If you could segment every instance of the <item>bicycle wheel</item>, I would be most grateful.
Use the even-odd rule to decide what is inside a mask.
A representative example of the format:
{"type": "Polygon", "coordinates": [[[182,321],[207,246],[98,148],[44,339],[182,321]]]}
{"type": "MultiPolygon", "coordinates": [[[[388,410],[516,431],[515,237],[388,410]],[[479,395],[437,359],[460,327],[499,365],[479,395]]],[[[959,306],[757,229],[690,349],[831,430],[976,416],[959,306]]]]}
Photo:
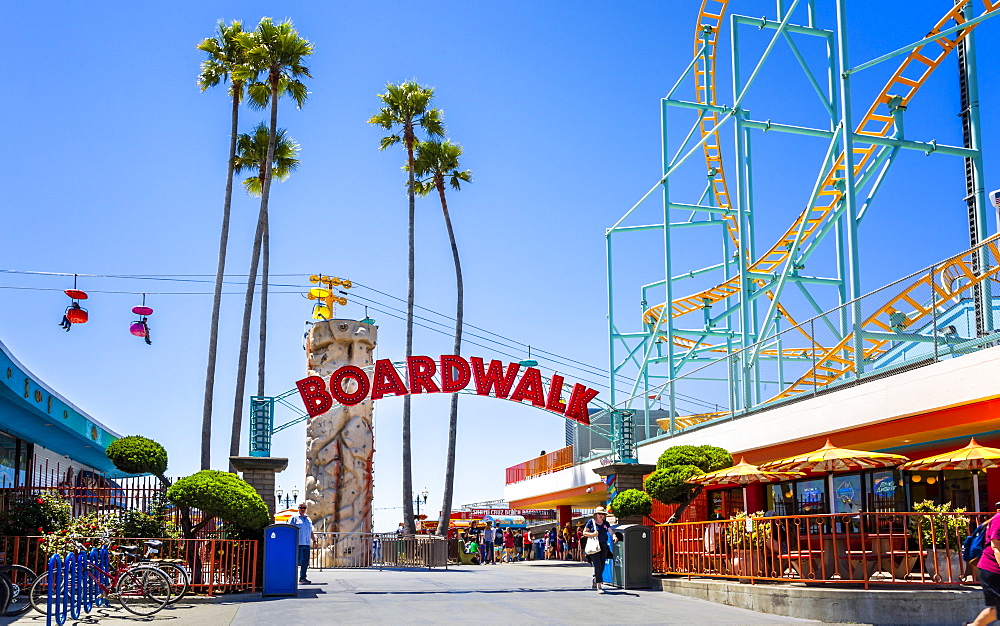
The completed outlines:
{"type": "Polygon", "coordinates": [[[156,568],[147,566],[129,568],[122,573],[116,585],[116,593],[123,608],[134,614],[144,616],[152,615],[161,610],[166,606],[170,598],[170,581],[164,573],[156,568]]]}
{"type": "Polygon", "coordinates": [[[186,595],[188,591],[190,583],[190,578],[188,572],[182,565],[171,562],[157,562],[153,565],[167,575],[171,585],[169,604],[174,604],[186,595]]]}
{"type": "Polygon", "coordinates": [[[28,599],[30,606],[43,615],[47,615],[48,589],[48,583],[47,576],[44,572],[36,578],[29,588],[28,599]]]}
{"type": "Polygon", "coordinates": [[[0,567],[0,574],[6,575],[11,587],[10,599],[5,610],[0,612],[0,616],[10,617],[22,615],[31,608],[28,597],[30,588],[36,577],[35,573],[27,567],[19,565],[5,565],[0,567]]]}

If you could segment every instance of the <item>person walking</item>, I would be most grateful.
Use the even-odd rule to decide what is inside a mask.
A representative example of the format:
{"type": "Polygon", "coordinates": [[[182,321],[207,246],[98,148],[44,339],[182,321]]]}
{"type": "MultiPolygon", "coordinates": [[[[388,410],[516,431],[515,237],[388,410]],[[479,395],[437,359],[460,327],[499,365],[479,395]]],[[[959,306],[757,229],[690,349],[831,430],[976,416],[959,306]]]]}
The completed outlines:
{"type": "Polygon", "coordinates": [[[533,539],[531,531],[526,528],[522,535],[524,555],[524,559],[528,561],[533,560],[533,539]]]}
{"type": "Polygon", "coordinates": [[[481,549],[482,560],[484,564],[495,564],[494,544],[495,532],[492,526],[492,521],[486,521],[486,527],[483,531],[483,539],[481,549]]]}
{"type": "Polygon", "coordinates": [[[575,529],[569,524],[567,524],[565,532],[567,537],[567,542],[569,550],[568,559],[575,561],[579,560],[578,556],[579,538],[575,529]]]}
{"type": "Polygon", "coordinates": [[[506,562],[515,562],[516,558],[516,546],[515,537],[513,529],[508,527],[504,533],[504,538],[505,558],[506,562]]]}
{"type": "Polygon", "coordinates": [[[616,539],[611,531],[610,525],[606,520],[607,512],[604,507],[600,506],[595,508],[592,519],[585,525],[583,534],[586,538],[585,549],[588,553],[590,562],[594,565],[594,576],[591,588],[606,593],[603,576],[606,560],[612,557],[611,545],[616,539]],[[597,541],[597,548],[595,552],[591,542],[597,541]]]}
{"type": "Polygon", "coordinates": [[[297,548],[297,559],[300,569],[299,583],[312,584],[306,577],[306,573],[309,565],[312,542],[316,540],[311,520],[307,515],[307,504],[304,502],[298,505],[298,515],[294,515],[289,519],[288,523],[297,527],[298,531],[297,548]]]}
{"type": "Polygon", "coordinates": [[[998,612],[1000,612],[1000,501],[995,504],[997,514],[984,523],[988,524],[984,538],[983,552],[976,564],[979,570],[979,575],[986,606],[971,624],[975,626],[985,626],[998,619],[998,612]]]}
{"type": "Polygon", "coordinates": [[[515,561],[524,561],[523,550],[523,540],[522,533],[519,529],[514,532],[514,539],[516,554],[515,561]]]}

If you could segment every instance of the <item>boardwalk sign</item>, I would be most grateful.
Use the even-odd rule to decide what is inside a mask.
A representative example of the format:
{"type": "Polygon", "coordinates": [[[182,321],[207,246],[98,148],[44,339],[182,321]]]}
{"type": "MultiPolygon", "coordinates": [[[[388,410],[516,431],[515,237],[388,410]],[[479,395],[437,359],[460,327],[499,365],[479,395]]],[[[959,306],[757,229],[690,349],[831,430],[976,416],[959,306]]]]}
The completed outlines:
{"type": "Polygon", "coordinates": [[[488,365],[479,357],[464,358],[457,355],[441,355],[438,360],[425,356],[407,357],[404,378],[389,359],[378,360],[370,374],[362,368],[351,365],[340,367],[326,380],[318,376],[310,376],[295,383],[310,417],[321,415],[331,409],[336,402],[350,407],[370,400],[375,401],[387,396],[399,396],[429,393],[453,393],[463,391],[472,383],[477,395],[500,398],[520,403],[528,402],[532,406],[558,414],[586,425],[590,424],[588,404],[598,396],[598,391],[576,383],[569,390],[569,400],[563,399],[564,389],[569,387],[562,376],[553,374],[546,383],[537,367],[526,367],[522,374],[520,364],[512,362],[505,366],[501,361],[491,360],[488,365]]]}

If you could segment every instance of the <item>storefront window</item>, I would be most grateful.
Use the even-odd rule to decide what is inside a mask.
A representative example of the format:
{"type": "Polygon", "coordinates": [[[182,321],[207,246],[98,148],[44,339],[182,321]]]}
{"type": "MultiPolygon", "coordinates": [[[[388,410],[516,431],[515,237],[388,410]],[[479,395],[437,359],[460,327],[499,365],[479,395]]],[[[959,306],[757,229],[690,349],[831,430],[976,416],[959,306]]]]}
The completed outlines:
{"type": "Polygon", "coordinates": [[[735,488],[726,490],[714,490],[710,492],[709,499],[709,520],[727,519],[733,516],[738,512],[743,510],[743,503],[742,488],[735,488]]]}
{"type": "Polygon", "coordinates": [[[855,474],[844,474],[834,476],[834,513],[844,513],[855,514],[863,511],[864,497],[864,493],[862,476],[859,472],[855,474]]]}
{"type": "MultiPolygon", "coordinates": [[[[963,508],[972,512],[975,508],[972,473],[966,470],[947,470],[938,472],[910,472],[908,483],[911,505],[926,500],[930,500],[936,504],[951,503],[954,508],[963,508]]],[[[981,476],[979,481],[980,501],[981,508],[989,509],[989,504],[986,488],[986,480],[981,476]]]]}
{"type": "Polygon", "coordinates": [[[768,510],[774,510],[778,516],[795,515],[794,485],[790,482],[784,482],[782,483],[774,483],[767,486],[766,493],[766,501],[768,510]]]}
{"type": "Polygon", "coordinates": [[[26,456],[28,444],[4,432],[0,432],[0,487],[13,487],[25,484],[25,471],[27,467],[26,456]]]}
{"type": "Polygon", "coordinates": [[[796,491],[796,499],[798,514],[807,515],[814,515],[828,512],[825,495],[826,493],[825,480],[821,478],[819,479],[811,479],[799,481],[795,483],[796,491]]]}
{"type": "Polygon", "coordinates": [[[906,504],[899,470],[880,470],[871,472],[868,476],[868,501],[866,510],[870,512],[897,512],[906,510],[906,504]]]}

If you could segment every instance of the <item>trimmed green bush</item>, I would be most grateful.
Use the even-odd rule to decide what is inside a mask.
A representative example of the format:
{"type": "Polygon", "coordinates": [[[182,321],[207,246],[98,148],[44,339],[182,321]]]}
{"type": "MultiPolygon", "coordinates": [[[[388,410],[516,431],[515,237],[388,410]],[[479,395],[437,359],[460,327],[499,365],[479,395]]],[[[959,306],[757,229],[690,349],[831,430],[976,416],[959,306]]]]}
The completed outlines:
{"type": "Polygon", "coordinates": [[[652,511],[652,499],[648,493],[635,489],[628,489],[616,495],[611,504],[612,511],[617,518],[639,515],[649,515],[652,511]]]}
{"type": "Polygon", "coordinates": [[[130,474],[151,474],[157,477],[166,485],[165,473],[168,465],[168,455],[163,446],[152,440],[141,436],[133,435],[121,438],[111,443],[106,450],[106,455],[118,470],[130,474]]]}
{"type": "Polygon", "coordinates": [[[690,502],[702,491],[702,486],[685,482],[695,476],[733,466],[733,459],[729,452],[721,448],[709,445],[694,446],[686,445],[669,447],[661,454],[657,462],[657,470],[646,479],[643,487],[652,497],[666,504],[676,504],[680,506],[667,522],[677,522],[690,502]]]}
{"type": "Polygon", "coordinates": [[[657,500],[666,504],[683,504],[690,496],[694,485],[686,482],[690,478],[704,473],[699,467],[692,465],[676,465],[666,468],[658,469],[646,478],[644,485],[645,491],[657,500]]]}
{"type": "Polygon", "coordinates": [[[202,470],[190,476],[180,479],[167,490],[167,499],[182,508],[182,524],[184,528],[185,536],[191,537],[213,518],[217,517],[223,520],[251,530],[259,530],[269,523],[271,518],[263,500],[249,484],[231,473],[211,470],[202,470]],[[188,514],[190,508],[200,509],[205,515],[205,519],[195,527],[191,527],[188,514]]]}

